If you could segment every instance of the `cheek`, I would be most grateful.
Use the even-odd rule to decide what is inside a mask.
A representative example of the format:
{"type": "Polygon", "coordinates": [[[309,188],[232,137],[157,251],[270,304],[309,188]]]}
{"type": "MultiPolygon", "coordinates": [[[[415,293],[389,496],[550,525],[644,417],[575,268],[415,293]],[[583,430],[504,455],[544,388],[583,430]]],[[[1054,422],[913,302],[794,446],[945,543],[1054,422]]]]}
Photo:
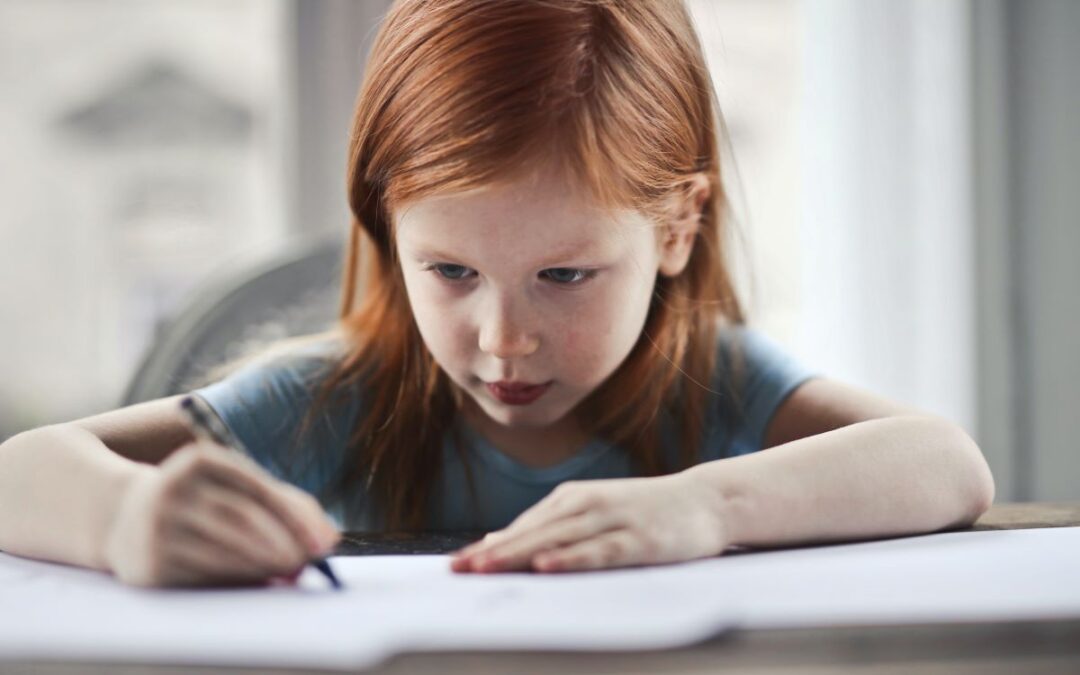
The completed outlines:
{"type": "Polygon", "coordinates": [[[563,323],[560,332],[561,355],[566,373],[575,374],[575,379],[592,382],[604,379],[623,361],[639,338],[648,309],[651,287],[645,288],[640,284],[621,283],[613,285],[607,293],[598,294],[585,306],[578,308],[575,319],[563,323]]]}
{"type": "Polygon", "coordinates": [[[468,336],[467,326],[462,322],[458,312],[454,311],[454,303],[450,302],[441,289],[435,288],[425,279],[407,278],[406,286],[412,311],[420,333],[428,349],[444,369],[452,371],[454,363],[465,355],[468,336]]]}

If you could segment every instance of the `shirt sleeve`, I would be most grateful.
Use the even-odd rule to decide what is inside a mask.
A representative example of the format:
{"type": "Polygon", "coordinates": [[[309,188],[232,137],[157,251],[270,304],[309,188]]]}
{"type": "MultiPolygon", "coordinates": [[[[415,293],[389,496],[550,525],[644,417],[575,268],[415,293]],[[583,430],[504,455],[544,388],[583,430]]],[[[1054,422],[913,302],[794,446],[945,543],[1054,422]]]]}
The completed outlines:
{"type": "Polygon", "coordinates": [[[318,496],[341,467],[350,430],[359,405],[355,400],[343,407],[325,409],[310,425],[306,433],[300,435],[302,421],[312,405],[320,383],[334,363],[333,350],[324,344],[245,365],[221,380],[191,392],[205,400],[244,446],[244,451],[274,476],[318,496]]]}
{"type": "Polygon", "coordinates": [[[720,454],[716,435],[706,443],[706,452],[713,450],[717,456],[750,454],[762,448],[767,427],[779,406],[796,388],[807,380],[821,375],[789,354],[777,343],[761,331],[744,326],[724,327],[719,336],[719,350],[714,388],[720,393],[719,406],[722,410],[712,410],[713,414],[722,413],[722,419],[713,426],[730,429],[731,448],[720,454]]]}

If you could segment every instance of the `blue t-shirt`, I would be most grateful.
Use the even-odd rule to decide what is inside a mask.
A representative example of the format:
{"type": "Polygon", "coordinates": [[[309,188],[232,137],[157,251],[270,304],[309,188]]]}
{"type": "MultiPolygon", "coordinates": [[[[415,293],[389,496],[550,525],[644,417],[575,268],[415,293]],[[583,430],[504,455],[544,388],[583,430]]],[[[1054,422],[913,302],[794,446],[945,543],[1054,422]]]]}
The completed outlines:
{"type": "MultiPolygon", "coordinates": [[[[344,467],[348,437],[363,407],[359,391],[341,406],[323,412],[295,447],[296,432],[313,399],[319,382],[343,351],[340,340],[327,340],[251,363],[219,381],[194,391],[208,402],[256,461],[273,475],[319,497],[344,467]]],[[[601,439],[594,439],[575,455],[555,465],[542,468],[530,467],[501,451],[465,424],[460,424],[465,447],[459,453],[452,433],[448,433],[443,444],[442,468],[431,496],[428,527],[433,530],[494,530],[507,526],[516,516],[543,498],[562,481],[630,477],[636,475],[627,452],[601,439]],[[476,502],[470,493],[463,456],[471,468],[476,502]]],[[[767,424],[782,401],[804,381],[817,375],[788,354],[762,332],[745,326],[724,327],[718,338],[718,363],[729,363],[732,338],[741,338],[744,372],[738,392],[742,405],[733,425],[721,406],[730,405],[730,398],[708,393],[709,406],[699,461],[704,462],[761,450],[767,424]]],[[[340,528],[351,531],[377,531],[383,529],[374,500],[360,486],[344,498],[323,498],[323,507],[340,528]]],[[[711,388],[718,393],[728,391],[722,378],[729,370],[718,367],[711,388]]],[[[666,456],[677,456],[669,426],[663,425],[666,456]]]]}

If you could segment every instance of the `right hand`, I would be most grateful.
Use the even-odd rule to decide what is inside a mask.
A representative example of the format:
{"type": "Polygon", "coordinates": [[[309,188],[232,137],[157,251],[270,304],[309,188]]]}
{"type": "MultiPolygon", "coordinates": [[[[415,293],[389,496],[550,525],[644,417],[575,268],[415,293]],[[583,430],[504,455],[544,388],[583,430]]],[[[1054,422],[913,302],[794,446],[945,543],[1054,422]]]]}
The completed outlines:
{"type": "Polygon", "coordinates": [[[341,537],[316,500],[305,491],[278,480],[247,457],[200,440],[176,450],[159,465],[140,465],[121,497],[104,542],[104,559],[118,580],[137,586],[189,586],[264,583],[273,577],[294,576],[310,559],[328,554],[341,537]]]}

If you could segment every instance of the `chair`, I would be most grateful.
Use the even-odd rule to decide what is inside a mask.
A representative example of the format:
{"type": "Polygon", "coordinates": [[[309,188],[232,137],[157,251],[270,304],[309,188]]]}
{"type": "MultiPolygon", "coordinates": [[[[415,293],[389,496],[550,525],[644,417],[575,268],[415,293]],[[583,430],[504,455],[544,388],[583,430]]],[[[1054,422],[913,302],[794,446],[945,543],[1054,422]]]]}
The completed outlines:
{"type": "Polygon", "coordinates": [[[344,242],[340,239],[308,239],[289,242],[267,258],[239,272],[209,282],[195,292],[191,302],[161,328],[137,369],[123,397],[123,406],[181,393],[195,386],[212,367],[241,355],[250,344],[321,331],[331,327],[337,315],[344,242]]]}

